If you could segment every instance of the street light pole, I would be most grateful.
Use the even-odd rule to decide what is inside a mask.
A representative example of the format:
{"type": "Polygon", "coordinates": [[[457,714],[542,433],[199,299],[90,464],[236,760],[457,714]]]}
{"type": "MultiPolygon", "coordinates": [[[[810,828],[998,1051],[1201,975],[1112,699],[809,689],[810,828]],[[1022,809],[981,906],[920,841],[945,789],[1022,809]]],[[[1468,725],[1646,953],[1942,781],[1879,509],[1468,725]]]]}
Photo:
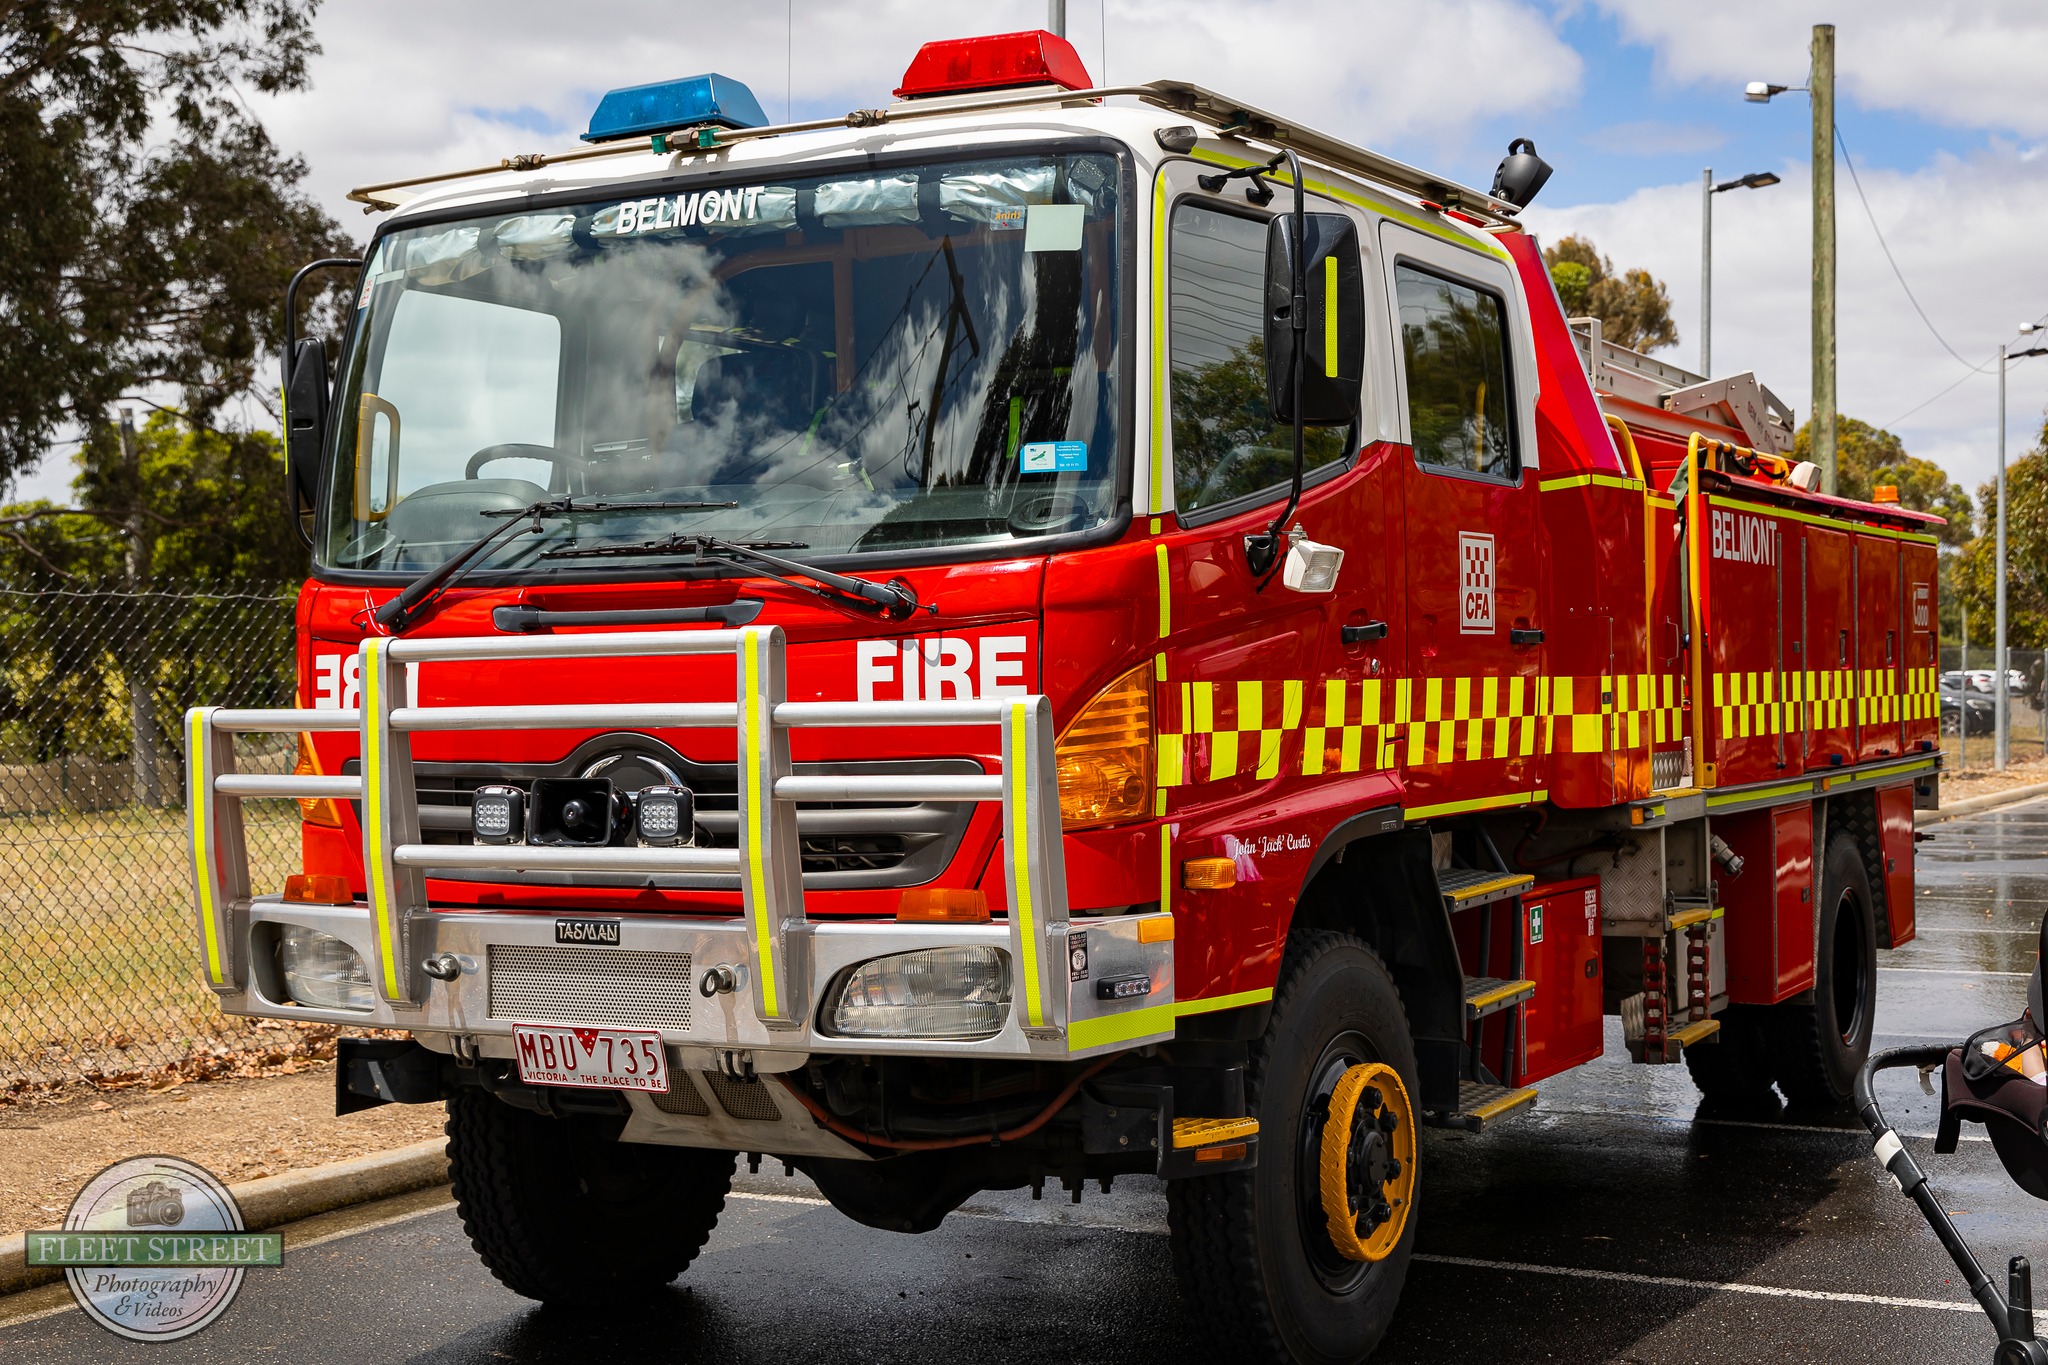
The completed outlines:
{"type": "Polygon", "coordinates": [[[1770,172],[1751,173],[1725,183],[1715,184],[1711,167],[1703,170],[1702,195],[1702,238],[1700,354],[1700,372],[1703,378],[1711,378],[1711,239],[1712,197],[1716,194],[1739,188],[1757,189],[1779,184],[1779,176],[1770,172]]]}
{"type": "MultiPolygon", "coordinates": [[[[2004,772],[2009,759],[2009,665],[2007,640],[2006,465],[2007,366],[2010,359],[2048,354],[2048,347],[2034,346],[2015,352],[2002,342],[1998,350],[1998,412],[1996,454],[1994,673],[1993,691],[1995,724],[1994,769],[2004,772]]],[[[2041,331],[2040,324],[2028,323],[2018,329],[2024,335],[2041,331]]]]}
{"type": "Polygon", "coordinates": [[[1701,286],[1700,321],[1700,351],[1699,370],[1703,378],[1712,378],[1710,337],[1711,321],[1711,237],[1713,174],[1711,167],[1703,170],[1702,193],[1701,286]]]}
{"type": "Polygon", "coordinates": [[[1995,600],[1994,640],[1994,771],[2004,772],[2008,760],[2007,605],[2005,577],[2006,559],[2006,374],[2008,346],[2001,342],[1998,353],[1998,423],[1996,469],[1995,600]]]}
{"type": "Polygon", "coordinates": [[[1812,455],[1821,472],[1821,491],[1832,496],[1837,490],[1836,287],[1836,251],[1833,136],[1834,120],[1835,30],[1832,24],[1817,24],[1812,29],[1810,90],[1812,141],[1812,455]]]}
{"type": "Polygon", "coordinates": [[[1047,30],[1057,36],[1064,37],[1066,33],[1066,0],[1048,0],[1047,30]]]}

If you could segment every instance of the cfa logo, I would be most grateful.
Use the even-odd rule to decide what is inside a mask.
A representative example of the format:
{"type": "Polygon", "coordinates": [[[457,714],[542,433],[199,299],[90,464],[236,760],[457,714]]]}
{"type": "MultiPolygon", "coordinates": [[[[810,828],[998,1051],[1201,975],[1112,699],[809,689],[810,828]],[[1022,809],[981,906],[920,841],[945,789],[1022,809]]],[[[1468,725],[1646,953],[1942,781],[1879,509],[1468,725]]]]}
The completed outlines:
{"type": "Polygon", "coordinates": [[[1776,564],[1776,544],[1775,525],[1760,516],[1716,511],[1711,516],[1711,558],[1769,566],[1776,564]]]}
{"type": "Polygon", "coordinates": [[[856,700],[863,702],[879,700],[927,701],[988,699],[1028,694],[1024,681],[1025,636],[983,636],[979,641],[949,636],[858,642],[856,666],[856,700]],[[885,687],[892,695],[878,696],[885,687]]]}
{"type": "Polygon", "coordinates": [[[1461,634],[1495,634],[1495,541],[1492,535],[1475,533],[1459,533],[1460,589],[1459,621],[1461,634]]]}

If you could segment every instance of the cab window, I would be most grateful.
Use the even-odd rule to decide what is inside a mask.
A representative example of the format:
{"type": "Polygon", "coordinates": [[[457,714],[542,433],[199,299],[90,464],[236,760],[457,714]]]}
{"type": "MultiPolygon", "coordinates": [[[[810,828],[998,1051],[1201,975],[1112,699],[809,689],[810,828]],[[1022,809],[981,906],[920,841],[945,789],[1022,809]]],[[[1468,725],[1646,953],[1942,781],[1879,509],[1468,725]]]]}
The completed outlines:
{"type": "Polygon", "coordinates": [[[1506,307],[1500,296],[1401,262],[1395,268],[1412,443],[1416,460],[1424,465],[1511,481],[1520,470],[1509,383],[1506,307]]]}
{"type": "MultiPolygon", "coordinates": [[[[1182,515],[1268,490],[1277,494],[1292,476],[1292,428],[1273,423],[1266,400],[1262,297],[1267,229],[1265,221],[1222,212],[1196,202],[1177,206],[1170,223],[1169,327],[1175,504],[1182,515]]],[[[1310,471],[1342,459],[1350,442],[1346,431],[1311,427],[1304,434],[1304,466],[1310,471]]]]}

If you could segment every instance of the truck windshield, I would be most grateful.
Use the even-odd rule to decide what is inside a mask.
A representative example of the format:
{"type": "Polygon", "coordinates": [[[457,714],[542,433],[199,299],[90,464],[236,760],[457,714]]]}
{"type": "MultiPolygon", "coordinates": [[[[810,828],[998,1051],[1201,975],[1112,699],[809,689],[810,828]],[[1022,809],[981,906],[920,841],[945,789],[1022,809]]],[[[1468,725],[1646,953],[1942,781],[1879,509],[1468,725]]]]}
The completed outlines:
{"type": "Polygon", "coordinates": [[[342,383],[320,558],[337,569],[416,571],[446,560],[512,510],[560,492],[627,505],[506,539],[484,571],[635,565],[630,547],[684,533],[781,546],[798,557],[1006,543],[1099,526],[1115,512],[1119,458],[1120,234],[1117,160],[1106,153],[1025,155],[742,181],[397,230],[381,238],[363,278],[342,383]],[[681,512],[644,503],[733,502],[733,507],[681,512]]]}

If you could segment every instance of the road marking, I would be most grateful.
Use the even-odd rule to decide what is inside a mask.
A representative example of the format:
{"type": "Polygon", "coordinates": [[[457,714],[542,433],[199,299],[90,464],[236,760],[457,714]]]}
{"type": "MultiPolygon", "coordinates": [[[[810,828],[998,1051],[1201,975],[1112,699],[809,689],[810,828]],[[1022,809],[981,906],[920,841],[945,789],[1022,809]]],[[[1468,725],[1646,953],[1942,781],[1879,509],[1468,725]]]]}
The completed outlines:
{"type": "Polygon", "coordinates": [[[2004,977],[2030,979],[2033,974],[2024,972],[1906,967],[1880,967],[1878,971],[1883,972],[1979,977],[2004,977]]]}
{"type": "Polygon", "coordinates": [[[818,1197],[732,1190],[727,1197],[732,1198],[815,1206],[829,1206],[831,1201],[818,1197]]]}
{"type": "Polygon", "coordinates": [[[1694,1291],[1723,1292],[1803,1300],[1905,1308],[1915,1308],[1976,1314],[1982,1311],[1977,1303],[1800,1289],[1735,1282],[1720,1282],[1588,1269],[1497,1261],[1417,1252],[1413,1259],[1417,1262],[1477,1269],[1524,1273],[1694,1291]]]}
{"type": "MultiPolygon", "coordinates": [[[[1801,1289],[1736,1282],[1722,1282],[1647,1275],[1635,1273],[1497,1261],[1417,1252],[1414,1261],[1473,1269],[1540,1274],[1561,1277],[1695,1291],[1736,1293],[1801,1300],[1974,1313],[1981,1311],[1976,1303],[1801,1289]]],[[[729,1198],[817,1206],[827,1206],[829,1201],[815,1197],[733,1191],[729,1198]]],[[[1066,1223],[1059,1226],[1082,1226],[1106,1230],[1164,1235],[1161,1230],[1106,1223],[1066,1223]]]]}

